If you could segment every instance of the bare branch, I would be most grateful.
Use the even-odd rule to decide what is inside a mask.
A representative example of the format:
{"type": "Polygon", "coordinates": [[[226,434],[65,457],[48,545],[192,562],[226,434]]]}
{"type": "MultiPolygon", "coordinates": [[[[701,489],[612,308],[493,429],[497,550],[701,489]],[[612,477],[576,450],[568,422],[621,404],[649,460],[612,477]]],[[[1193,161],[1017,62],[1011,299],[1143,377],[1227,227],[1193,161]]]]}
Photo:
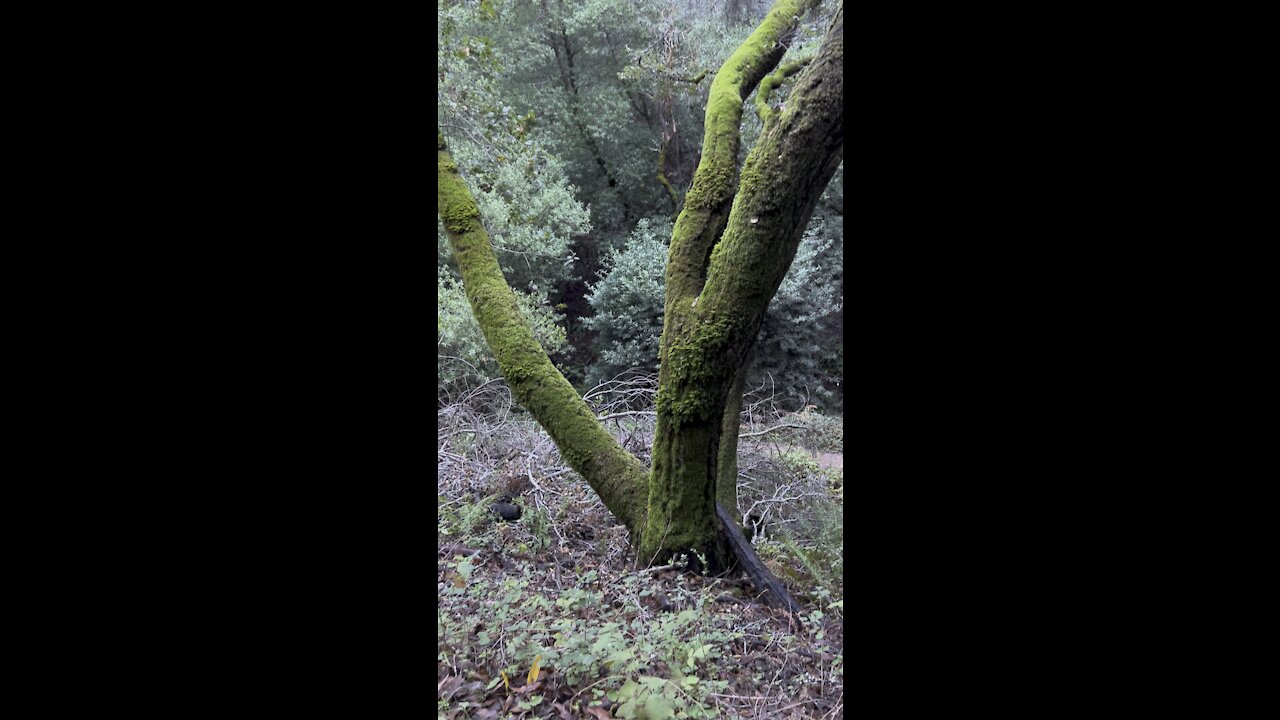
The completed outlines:
{"type": "Polygon", "coordinates": [[[604,421],[620,417],[631,416],[651,416],[656,417],[657,413],[650,411],[628,411],[624,412],[614,413],[601,416],[597,416],[597,420],[604,421]]]}
{"type": "Polygon", "coordinates": [[[749,433],[740,433],[738,438],[743,438],[760,436],[772,432],[788,428],[800,429],[804,429],[804,426],[792,424],[784,424],[775,426],[758,431],[749,433]]]}

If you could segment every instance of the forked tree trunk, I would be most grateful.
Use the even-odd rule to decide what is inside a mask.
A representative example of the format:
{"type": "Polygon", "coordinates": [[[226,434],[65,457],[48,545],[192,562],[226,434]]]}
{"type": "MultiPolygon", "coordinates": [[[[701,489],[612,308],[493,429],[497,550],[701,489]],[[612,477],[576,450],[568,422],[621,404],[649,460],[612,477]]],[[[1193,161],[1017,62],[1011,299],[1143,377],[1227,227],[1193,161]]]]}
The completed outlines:
{"type": "Polygon", "coordinates": [[[841,161],[843,146],[843,17],[841,5],[817,55],[799,75],[782,114],[771,117],[743,166],[740,182],[733,183],[740,121],[745,97],[778,62],[788,28],[784,20],[800,9],[778,2],[760,27],[722,68],[711,87],[702,160],[673,236],[666,278],[666,302],[657,405],[658,415],[646,525],[640,547],[642,558],[658,560],[678,552],[704,553],[714,567],[728,564],[728,549],[717,525],[714,506],[718,496],[728,500],[728,487],[717,489],[719,459],[736,453],[736,433],[723,434],[730,390],[754,342],[769,303],[790,266],[818,198],[841,161]]]}
{"type": "MultiPolygon", "coordinates": [[[[760,25],[719,70],[709,93],[702,158],[673,233],[666,278],[666,295],[653,466],[649,473],[606,432],[582,399],[554,367],[522,319],[482,224],[473,198],[439,134],[438,139],[438,195],[441,217],[473,311],[516,400],[547,430],[566,462],[587,480],[618,519],[630,528],[641,562],[660,562],[678,553],[704,556],[714,568],[726,568],[739,558],[763,587],[774,582],[736,530],[736,408],[726,408],[731,394],[740,402],[741,387],[733,391],[768,305],[790,265],[817,200],[842,158],[843,13],[841,5],[816,57],[798,77],[784,112],[770,117],[737,182],[736,160],[744,99],[778,63],[800,18],[817,0],[778,0],[760,25]]],[[[793,605],[778,585],[778,599],[793,605]]]]}

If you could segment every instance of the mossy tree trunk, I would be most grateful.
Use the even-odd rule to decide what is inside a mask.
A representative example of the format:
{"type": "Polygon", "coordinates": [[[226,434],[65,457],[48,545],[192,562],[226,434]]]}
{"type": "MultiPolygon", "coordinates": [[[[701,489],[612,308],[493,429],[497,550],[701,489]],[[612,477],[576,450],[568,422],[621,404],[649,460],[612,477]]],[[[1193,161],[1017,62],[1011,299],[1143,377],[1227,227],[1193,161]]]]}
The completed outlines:
{"type": "Polygon", "coordinates": [[[742,402],[748,365],[744,362],[731,386],[722,419],[717,466],[716,499],[735,519],[741,517],[737,496],[737,479],[738,475],[737,448],[740,429],[742,402]]]}
{"type": "Polygon", "coordinates": [[[768,305],[790,265],[817,200],[843,157],[843,18],[841,5],[818,53],[798,77],[782,113],[770,118],[735,183],[739,127],[744,99],[780,59],[785,39],[807,3],[778,2],[758,29],[721,69],[711,87],[702,160],[673,235],[666,277],[666,301],[658,396],[658,416],[647,517],[640,547],[641,557],[659,559],[690,549],[702,552],[717,566],[727,561],[716,529],[714,506],[719,495],[728,499],[728,488],[718,489],[720,458],[736,452],[736,437],[722,437],[730,391],[756,337],[768,305]],[[734,447],[721,449],[722,438],[734,447]]]}
{"type": "Polygon", "coordinates": [[[548,431],[564,459],[592,485],[610,510],[632,531],[641,562],[663,561],[677,553],[702,552],[714,568],[727,567],[731,561],[726,539],[717,533],[716,503],[736,515],[736,458],[724,460],[724,475],[720,475],[721,458],[736,452],[738,408],[727,409],[731,392],[740,404],[742,370],[768,305],[790,265],[817,200],[842,158],[843,24],[842,3],[818,53],[796,80],[784,112],[770,117],[738,180],[736,163],[744,101],[781,58],[800,18],[818,0],[778,0],[760,25],[723,65],[710,87],[701,160],[673,232],[666,275],[666,305],[660,355],[657,432],[650,472],[606,432],[582,399],[548,359],[520,315],[482,224],[473,198],[448,151],[442,133],[438,137],[438,197],[440,212],[473,311],[516,400],[548,431]]]}

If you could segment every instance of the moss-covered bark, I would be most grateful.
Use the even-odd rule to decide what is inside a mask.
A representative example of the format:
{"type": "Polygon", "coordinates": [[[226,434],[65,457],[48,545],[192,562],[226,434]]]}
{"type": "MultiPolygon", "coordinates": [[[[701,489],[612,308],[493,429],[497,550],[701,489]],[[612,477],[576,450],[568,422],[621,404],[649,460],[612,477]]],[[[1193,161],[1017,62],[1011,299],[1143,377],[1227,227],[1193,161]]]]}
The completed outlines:
{"type": "Polygon", "coordinates": [[[737,153],[740,145],[740,127],[744,100],[786,52],[785,42],[794,31],[799,18],[819,0],[778,0],[763,21],[723,65],[713,79],[707,103],[701,158],[691,187],[684,200],[685,204],[674,229],[666,280],[667,304],[688,302],[700,291],[708,254],[723,228],[735,191],[737,153]]]}
{"type": "Polygon", "coordinates": [[[741,409],[748,363],[744,362],[731,386],[722,418],[717,467],[716,497],[718,502],[737,520],[741,515],[737,502],[737,486],[738,474],[737,449],[741,420],[741,409]]]}
{"type": "MultiPolygon", "coordinates": [[[[640,547],[641,557],[657,559],[688,548],[717,552],[714,505],[717,497],[718,466],[726,400],[732,384],[758,332],[760,319],[777,285],[771,276],[784,274],[796,249],[773,253],[780,267],[761,268],[758,263],[742,264],[738,255],[715,252],[725,228],[742,223],[735,194],[750,193],[753,207],[765,192],[779,199],[807,192],[808,184],[799,180],[815,173],[801,164],[804,160],[826,167],[828,159],[809,151],[797,162],[781,162],[769,185],[737,183],[736,162],[744,100],[785,54],[785,41],[814,0],[779,0],[753,34],[735,51],[713,80],[707,106],[702,157],[673,234],[666,276],[666,297],[657,406],[658,414],[646,527],[640,547]],[[737,302],[726,302],[722,294],[709,304],[705,286],[719,262],[721,274],[742,276],[742,283],[759,285],[737,302]]],[[[768,223],[769,232],[779,246],[789,244],[789,223],[779,221],[768,223]]],[[[810,215],[817,191],[812,199],[787,199],[780,202],[798,212],[807,201],[810,215]]],[[[838,96],[843,88],[839,58],[832,81],[838,96]]],[[[792,104],[772,128],[794,127],[785,120],[796,107],[792,104]]],[[[821,64],[825,72],[831,72],[831,61],[821,64]]],[[[817,114],[829,113],[831,109],[823,105],[817,114]]],[[[793,222],[799,214],[788,211],[793,222]]]]}
{"type": "Polygon", "coordinates": [[[634,532],[644,526],[647,492],[647,473],[642,463],[623,448],[605,430],[576,391],[550,361],[519,312],[514,296],[501,270],[472,195],[448,151],[442,133],[438,133],[438,209],[462,277],[468,301],[515,399],[548,431],[565,461],[588,481],[614,515],[634,532]]]}
{"type": "Polygon", "coordinates": [[[812,58],[806,58],[801,60],[785,64],[772,74],[762,80],[756,94],[755,101],[757,115],[761,121],[762,125],[766,126],[779,114],[769,106],[769,95],[787,78],[797,73],[805,67],[812,58]]]}
{"type": "Polygon", "coordinates": [[[755,333],[767,307],[789,267],[815,205],[843,158],[843,8],[841,3],[817,56],[798,77],[782,114],[766,128],[744,163],[739,189],[724,235],[714,248],[701,301],[709,315],[725,314],[728,326],[755,333]]]}

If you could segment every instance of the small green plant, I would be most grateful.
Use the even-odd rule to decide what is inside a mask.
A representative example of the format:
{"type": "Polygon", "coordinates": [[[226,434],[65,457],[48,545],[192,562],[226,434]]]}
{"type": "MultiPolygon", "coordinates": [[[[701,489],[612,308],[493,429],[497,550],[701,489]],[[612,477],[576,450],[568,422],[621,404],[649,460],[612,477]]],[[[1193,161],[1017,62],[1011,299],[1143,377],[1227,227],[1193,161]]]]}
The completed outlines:
{"type": "Polygon", "coordinates": [[[804,450],[788,449],[778,456],[779,464],[792,474],[799,476],[813,476],[821,472],[820,465],[814,457],[804,450]]]}
{"type": "Polygon", "coordinates": [[[538,507],[529,512],[525,513],[524,517],[526,518],[531,531],[534,537],[533,542],[534,551],[538,551],[550,544],[549,521],[547,514],[542,508],[538,507]]]}
{"type": "Polygon", "coordinates": [[[499,494],[491,494],[474,502],[463,503],[457,513],[456,527],[463,540],[469,545],[475,547],[483,544],[483,536],[476,532],[492,522],[495,517],[491,507],[499,498],[499,494]]]}

